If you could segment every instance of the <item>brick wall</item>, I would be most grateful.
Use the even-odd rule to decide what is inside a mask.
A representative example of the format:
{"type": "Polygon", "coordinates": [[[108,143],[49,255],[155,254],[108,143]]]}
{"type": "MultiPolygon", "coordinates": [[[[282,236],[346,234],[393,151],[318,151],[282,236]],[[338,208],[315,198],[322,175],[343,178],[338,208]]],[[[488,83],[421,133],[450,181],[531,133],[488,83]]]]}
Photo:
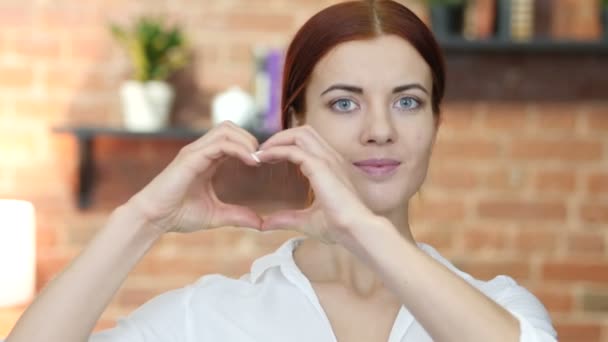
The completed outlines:
{"type": "MultiPolygon", "coordinates": [[[[608,341],[608,260],[607,256],[608,196],[608,102],[605,95],[608,84],[608,62],[598,56],[504,55],[481,56],[467,53],[448,56],[449,79],[447,100],[443,109],[445,118],[422,195],[413,201],[413,230],[418,239],[432,244],[464,270],[484,279],[504,272],[531,289],[547,306],[564,341],[608,341]]],[[[183,22],[198,52],[193,66],[175,80],[183,90],[173,123],[201,128],[208,123],[208,103],[211,95],[235,83],[247,88],[251,71],[249,48],[260,44],[284,46],[301,23],[332,0],[225,0],[132,2],[72,1],[45,1],[1,2],[0,7],[0,197],[16,197],[34,201],[38,216],[38,290],[66,266],[104,223],[110,211],[147,183],[176,153],[184,141],[130,141],[102,138],[95,147],[99,180],[92,208],[82,211],[75,207],[74,191],[78,149],[72,137],[54,134],[51,127],[63,124],[121,125],[117,89],[130,70],[122,52],[112,43],[105,26],[109,19],[123,22],[140,13],[167,13],[183,22]]],[[[247,271],[252,260],[271,251],[294,233],[285,232],[264,235],[227,228],[188,235],[169,234],[162,239],[133,271],[100,320],[97,329],[112,326],[117,317],[125,315],[155,295],[191,282],[207,272],[237,276],[247,271]]],[[[24,308],[0,309],[0,336],[6,335],[24,308]]],[[[294,187],[291,193],[274,192],[296,202],[303,188],[294,187]]],[[[424,8],[414,1],[408,1],[425,18],[424,8]]],[[[263,190],[263,184],[248,190],[253,193],[263,190]]]]}

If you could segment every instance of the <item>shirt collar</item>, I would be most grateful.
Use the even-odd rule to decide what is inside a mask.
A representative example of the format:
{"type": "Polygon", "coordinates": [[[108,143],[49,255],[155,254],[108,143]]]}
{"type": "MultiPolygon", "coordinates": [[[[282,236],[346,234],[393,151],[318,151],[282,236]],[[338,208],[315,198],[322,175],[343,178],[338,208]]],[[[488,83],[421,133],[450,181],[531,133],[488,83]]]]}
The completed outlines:
{"type": "Polygon", "coordinates": [[[251,267],[251,282],[255,283],[262,274],[267,270],[273,267],[282,265],[286,267],[292,266],[296,266],[293,257],[293,252],[301,242],[307,238],[306,236],[297,236],[286,241],[274,252],[261,257],[254,261],[251,267]]]}
{"type": "MultiPolygon", "coordinates": [[[[255,283],[264,272],[269,269],[278,266],[289,268],[297,267],[293,258],[293,252],[303,240],[307,239],[307,236],[297,236],[286,241],[274,252],[261,257],[254,261],[251,267],[250,273],[251,275],[251,282],[255,283]]],[[[425,243],[417,242],[417,246],[424,252],[450,269],[457,272],[459,271],[454,267],[452,263],[439,254],[439,252],[431,246],[425,243]]]]}

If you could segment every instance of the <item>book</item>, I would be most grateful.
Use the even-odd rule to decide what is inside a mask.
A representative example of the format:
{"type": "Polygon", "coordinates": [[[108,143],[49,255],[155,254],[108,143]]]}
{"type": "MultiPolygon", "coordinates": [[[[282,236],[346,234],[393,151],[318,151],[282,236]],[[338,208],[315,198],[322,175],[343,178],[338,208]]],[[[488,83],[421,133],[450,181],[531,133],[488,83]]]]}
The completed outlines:
{"type": "Polygon", "coordinates": [[[511,13],[511,39],[515,41],[527,41],[533,39],[534,19],[534,4],[532,0],[512,0],[511,13]]]}
{"type": "Polygon", "coordinates": [[[599,0],[587,0],[583,1],[577,0],[555,0],[551,28],[551,36],[556,39],[577,40],[596,40],[601,37],[600,8],[599,0]]]}
{"type": "Polygon", "coordinates": [[[551,31],[553,12],[553,6],[555,2],[554,0],[535,0],[534,7],[534,37],[537,38],[546,39],[551,37],[551,31]]]}
{"type": "Polygon", "coordinates": [[[465,10],[465,19],[463,31],[464,37],[468,39],[487,39],[492,37],[495,33],[496,15],[496,0],[471,0],[467,2],[467,6],[465,10]]]}

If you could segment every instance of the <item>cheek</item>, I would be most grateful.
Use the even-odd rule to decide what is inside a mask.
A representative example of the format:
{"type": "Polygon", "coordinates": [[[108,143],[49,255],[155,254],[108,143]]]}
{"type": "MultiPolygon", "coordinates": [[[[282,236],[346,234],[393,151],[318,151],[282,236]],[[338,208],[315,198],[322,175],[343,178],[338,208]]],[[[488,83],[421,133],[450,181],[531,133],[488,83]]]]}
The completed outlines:
{"type": "Polygon", "coordinates": [[[319,118],[320,115],[314,116],[310,115],[307,124],[309,125],[331,146],[338,152],[343,153],[347,147],[353,145],[353,139],[357,139],[354,133],[356,132],[356,127],[345,127],[344,121],[341,122],[329,116],[323,118],[319,118]]]}
{"type": "Polygon", "coordinates": [[[414,168],[426,167],[429,161],[431,153],[433,142],[433,136],[432,132],[417,131],[413,134],[407,143],[408,147],[409,155],[405,157],[410,160],[410,162],[414,168]]]}

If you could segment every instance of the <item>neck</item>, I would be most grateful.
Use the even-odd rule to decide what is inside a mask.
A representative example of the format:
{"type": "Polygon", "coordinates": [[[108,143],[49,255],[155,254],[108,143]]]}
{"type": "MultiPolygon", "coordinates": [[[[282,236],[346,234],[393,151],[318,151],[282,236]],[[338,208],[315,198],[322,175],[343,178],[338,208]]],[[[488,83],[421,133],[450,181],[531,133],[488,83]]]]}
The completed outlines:
{"type": "MultiPolygon", "coordinates": [[[[302,271],[313,284],[333,284],[345,287],[361,297],[367,297],[387,291],[376,273],[351,252],[339,244],[327,244],[315,239],[305,239],[294,253],[294,259],[302,271]]],[[[406,240],[414,242],[409,226],[407,210],[401,209],[384,216],[388,218],[406,240]]]]}

